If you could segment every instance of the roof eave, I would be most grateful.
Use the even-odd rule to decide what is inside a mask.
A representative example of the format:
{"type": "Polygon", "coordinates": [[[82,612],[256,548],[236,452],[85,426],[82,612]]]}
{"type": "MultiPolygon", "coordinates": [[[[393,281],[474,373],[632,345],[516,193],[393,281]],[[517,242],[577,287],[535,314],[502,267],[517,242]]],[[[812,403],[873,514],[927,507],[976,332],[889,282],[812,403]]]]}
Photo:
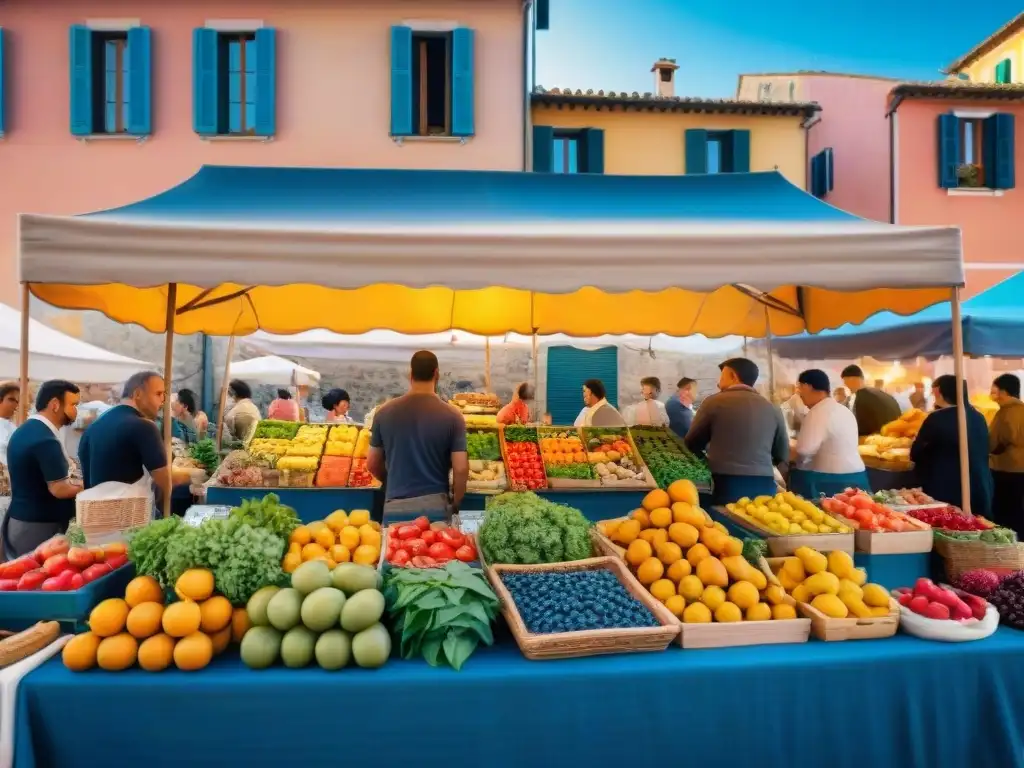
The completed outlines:
{"type": "Polygon", "coordinates": [[[821,111],[820,105],[813,103],[752,102],[735,100],[702,100],[632,97],[614,97],[598,95],[573,95],[542,93],[535,93],[530,95],[532,104],[561,108],[565,107],[601,110],[615,108],[632,109],[637,111],[724,114],[751,114],[772,117],[800,117],[807,119],[821,111]]]}

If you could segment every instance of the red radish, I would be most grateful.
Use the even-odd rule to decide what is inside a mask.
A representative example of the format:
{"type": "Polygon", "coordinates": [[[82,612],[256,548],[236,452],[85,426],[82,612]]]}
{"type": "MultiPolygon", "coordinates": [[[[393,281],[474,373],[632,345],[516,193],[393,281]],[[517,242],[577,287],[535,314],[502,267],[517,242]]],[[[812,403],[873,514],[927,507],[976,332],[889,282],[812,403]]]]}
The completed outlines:
{"type": "Polygon", "coordinates": [[[914,612],[919,614],[924,615],[930,603],[929,602],[928,598],[922,595],[915,595],[909,603],[907,607],[914,612]]]}
{"type": "Polygon", "coordinates": [[[908,607],[914,598],[913,594],[909,592],[904,592],[899,594],[898,601],[900,605],[908,607]]]}
{"type": "Polygon", "coordinates": [[[973,618],[973,612],[964,602],[958,602],[958,605],[954,606],[951,611],[951,618],[958,621],[968,620],[973,618]]]}
{"type": "Polygon", "coordinates": [[[83,576],[79,573],[74,573],[71,578],[70,583],[69,590],[76,590],[84,586],[84,581],[83,576]]]}
{"type": "Polygon", "coordinates": [[[950,613],[949,609],[946,605],[936,602],[930,602],[922,614],[929,618],[939,620],[948,620],[950,617],[950,613]]]}
{"type": "Polygon", "coordinates": [[[41,569],[37,569],[26,573],[21,576],[18,583],[18,591],[28,591],[38,589],[47,578],[46,573],[41,569]]]}
{"type": "Polygon", "coordinates": [[[69,570],[63,571],[56,577],[59,585],[59,590],[66,591],[71,589],[72,580],[77,573],[73,570],[69,570]]]}
{"type": "Polygon", "coordinates": [[[18,579],[0,579],[0,591],[13,591],[17,590],[18,583],[18,579]]]}

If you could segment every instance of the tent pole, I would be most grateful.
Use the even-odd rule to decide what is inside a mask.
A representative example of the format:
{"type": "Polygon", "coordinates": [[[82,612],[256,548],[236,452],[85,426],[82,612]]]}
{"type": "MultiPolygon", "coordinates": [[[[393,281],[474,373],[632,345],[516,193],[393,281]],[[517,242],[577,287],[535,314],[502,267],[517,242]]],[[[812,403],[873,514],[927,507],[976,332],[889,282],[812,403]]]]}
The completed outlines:
{"type": "Polygon", "coordinates": [[[230,371],[230,366],[233,355],[235,340],[235,336],[233,332],[229,340],[220,396],[218,411],[218,418],[216,432],[216,446],[218,453],[221,449],[224,422],[230,371]]]}
{"type": "MultiPolygon", "coordinates": [[[[176,307],[177,287],[176,283],[168,283],[165,329],[164,377],[165,389],[165,402],[163,408],[163,437],[167,458],[167,467],[171,484],[173,490],[173,459],[172,448],[171,401],[174,329],[176,313],[176,307]]],[[[163,504],[163,517],[170,517],[171,510],[172,492],[164,493],[163,504]]]]}
{"type": "Polygon", "coordinates": [[[768,360],[769,388],[769,399],[775,403],[775,375],[772,336],[772,332],[770,326],[770,317],[767,305],[764,310],[765,314],[766,332],[766,349],[768,360]]]}
{"type": "Polygon", "coordinates": [[[536,421],[540,423],[540,414],[536,412],[537,410],[539,378],[538,340],[537,334],[535,331],[532,336],[532,356],[533,374],[534,416],[536,421]]]}
{"type": "Polygon", "coordinates": [[[966,404],[964,396],[964,376],[963,341],[960,296],[959,287],[954,287],[951,292],[952,326],[953,353],[956,384],[956,395],[960,473],[962,501],[961,505],[964,512],[971,515],[969,458],[968,445],[966,404]]]}
{"type": "Polygon", "coordinates": [[[19,377],[19,423],[24,423],[28,415],[30,395],[29,390],[29,340],[30,316],[29,311],[30,297],[29,282],[22,282],[21,309],[19,377]]]}
{"type": "Polygon", "coordinates": [[[489,335],[485,339],[485,392],[492,392],[491,383],[491,349],[489,335]]]}

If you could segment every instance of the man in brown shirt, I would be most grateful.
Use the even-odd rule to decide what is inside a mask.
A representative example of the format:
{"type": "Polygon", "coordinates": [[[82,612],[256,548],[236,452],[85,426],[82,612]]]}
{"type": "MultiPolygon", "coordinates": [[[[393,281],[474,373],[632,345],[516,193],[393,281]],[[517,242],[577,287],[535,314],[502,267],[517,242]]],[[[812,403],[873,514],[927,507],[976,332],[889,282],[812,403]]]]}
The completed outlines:
{"type": "Polygon", "coordinates": [[[1015,375],[1007,373],[995,378],[991,388],[991,397],[1000,407],[993,420],[989,431],[990,451],[990,466],[993,478],[993,515],[997,524],[1016,530],[1019,535],[1024,534],[1024,404],[1020,399],[1021,386],[1020,379],[1015,375]]]}

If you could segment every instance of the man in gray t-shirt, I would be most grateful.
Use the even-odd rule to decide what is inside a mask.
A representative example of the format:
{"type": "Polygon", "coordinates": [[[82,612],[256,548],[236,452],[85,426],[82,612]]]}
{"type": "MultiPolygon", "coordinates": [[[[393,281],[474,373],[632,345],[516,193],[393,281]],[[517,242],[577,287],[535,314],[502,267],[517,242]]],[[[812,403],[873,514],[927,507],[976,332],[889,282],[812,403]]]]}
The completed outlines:
{"type": "Polygon", "coordinates": [[[411,363],[410,387],[408,393],[377,409],[372,425],[370,451],[367,462],[369,471],[384,483],[386,496],[384,515],[392,519],[433,513],[448,516],[457,512],[464,496],[468,477],[468,464],[465,420],[458,410],[444,402],[437,396],[438,364],[436,356],[426,350],[414,354],[411,363]],[[449,500],[449,470],[452,474],[452,494],[449,500]]]}

